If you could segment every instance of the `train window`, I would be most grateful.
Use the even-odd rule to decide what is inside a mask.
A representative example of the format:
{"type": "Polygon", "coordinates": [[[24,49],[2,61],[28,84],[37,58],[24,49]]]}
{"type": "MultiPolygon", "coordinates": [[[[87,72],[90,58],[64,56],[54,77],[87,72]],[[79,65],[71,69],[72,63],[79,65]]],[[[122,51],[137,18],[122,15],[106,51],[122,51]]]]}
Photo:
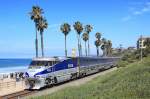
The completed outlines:
{"type": "Polygon", "coordinates": [[[58,63],[58,61],[49,61],[48,64],[48,66],[51,66],[58,63]]]}
{"type": "Polygon", "coordinates": [[[58,63],[58,61],[53,61],[53,65],[58,63]]]}
{"type": "Polygon", "coordinates": [[[48,63],[48,66],[52,66],[53,64],[52,60],[51,62],[50,60],[48,63]]]}
{"type": "Polygon", "coordinates": [[[30,66],[48,66],[48,62],[46,61],[32,61],[30,64],[30,66]]]}

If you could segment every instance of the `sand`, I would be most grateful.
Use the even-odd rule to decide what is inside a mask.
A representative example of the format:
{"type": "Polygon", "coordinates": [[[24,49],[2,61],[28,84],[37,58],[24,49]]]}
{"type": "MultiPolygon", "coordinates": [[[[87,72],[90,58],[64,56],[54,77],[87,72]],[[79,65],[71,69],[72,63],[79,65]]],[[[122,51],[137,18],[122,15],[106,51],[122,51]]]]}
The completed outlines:
{"type": "Polygon", "coordinates": [[[16,82],[16,80],[14,79],[6,78],[4,79],[0,79],[0,96],[1,96],[13,93],[24,90],[25,86],[24,84],[25,84],[23,80],[16,82]]]}

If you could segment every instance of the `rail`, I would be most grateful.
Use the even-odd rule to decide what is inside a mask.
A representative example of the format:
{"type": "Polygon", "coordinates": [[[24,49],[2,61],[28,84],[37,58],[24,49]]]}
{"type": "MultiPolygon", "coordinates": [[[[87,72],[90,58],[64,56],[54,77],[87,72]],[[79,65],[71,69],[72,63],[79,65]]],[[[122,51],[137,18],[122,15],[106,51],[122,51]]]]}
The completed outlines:
{"type": "Polygon", "coordinates": [[[34,93],[36,91],[32,91],[25,90],[18,92],[6,95],[0,97],[0,99],[20,99],[20,98],[34,93]]]}

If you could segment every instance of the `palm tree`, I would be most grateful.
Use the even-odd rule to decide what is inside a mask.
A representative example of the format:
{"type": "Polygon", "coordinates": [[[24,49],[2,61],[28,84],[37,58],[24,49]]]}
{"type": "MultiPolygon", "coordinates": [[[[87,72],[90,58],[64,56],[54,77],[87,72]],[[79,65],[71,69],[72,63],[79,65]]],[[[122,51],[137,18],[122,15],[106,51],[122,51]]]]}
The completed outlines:
{"type": "Polygon", "coordinates": [[[101,41],[97,39],[95,42],[95,44],[97,51],[97,56],[99,56],[99,46],[101,45],[101,41]]]}
{"type": "Polygon", "coordinates": [[[148,47],[146,48],[150,47],[150,38],[146,38],[144,42],[144,46],[148,47]]]}
{"type": "Polygon", "coordinates": [[[95,36],[99,41],[101,38],[101,33],[97,32],[95,35],[95,36]]]}
{"type": "MultiPolygon", "coordinates": [[[[90,25],[86,25],[85,28],[85,32],[88,33],[88,37],[90,37],[89,34],[92,30],[94,28],[90,25]]],[[[89,39],[88,40],[88,56],[90,54],[90,50],[89,39]]]]}
{"type": "Polygon", "coordinates": [[[106,50],[107,42],[105,38],[102,39],[102,44],[101,48],[103,52],[103,56],[106,56],[106,50]]]}
{"type": "Polygon", "coordinates": [[[38,6],[33,6],[32,9],[31,13],[30,11],[31,20],[33,20],[35,24],[36,35],[35,44],[36,53],[36,57],[38,57],[38,37],[37,33],[38,31],[37,27],[39,19],[41,18],[41,14],[43,14],[43,10],[38,6]]]}
{"type": "Polygon", "coordinates": [[[65,23],[61,25],[60,29],[64,35],[65,37],[65,55],[67,58],[67,53],[66,42],[66,38],[70,31],[71,31],[71,26],[67,23],[65,23]]]}
{"type": "Polygon", "coordinates": [[[97,56],[99,56],[99,47],[101,44],[101,33],[97,32],[95,35],[95,36],[97,40],[95,41],[95,45],[97,49],[97,56]]]}
{"type": "Polygon", "coordinates": [[[41,17],[39,20],[38,25],[38,30],[40,31],[41,39],[41,45],[42,57],[44,57],[44,49],[43,36],[44,28],[45,30],[48,26],[47,20],[45,18],[41,17]]]}
{"type": "Polygon", "coordinates": [[[107,55],[110,56],[112,52],[112,44],[111,40],[108,40],[107,43],[107,55]]]}
{"type": "Polygon", "coordinates": [[[82,24],[78,21],[76,22],[75,23],[73,26],[77,33],[78,37],[78,46],[79,56],[81,56],[81,47],[80,36],[81,32],[82,34],[83,28],[82,24]]]}
{"type": "Polygon", "coordinates": [[[87,57],[87,50],[86,43],[89,38],[89,37],[88,33],[83,33],[82,37],[85,42],[85,53],[87,57]]]}

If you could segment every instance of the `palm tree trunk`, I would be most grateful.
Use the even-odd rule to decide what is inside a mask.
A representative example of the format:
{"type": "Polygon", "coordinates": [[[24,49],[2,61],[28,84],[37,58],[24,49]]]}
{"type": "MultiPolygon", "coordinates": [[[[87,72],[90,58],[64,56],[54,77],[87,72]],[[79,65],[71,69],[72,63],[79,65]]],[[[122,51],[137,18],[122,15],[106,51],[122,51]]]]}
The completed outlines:
{"type": "Polygon", "coordinates": [[[108,50],[107,55],[110,56],[110,47],[108,45],[108,49],[106,50],[108,50]]]}
{"type": "Polygon", "coordinates": [[[105,56],[105,49],[103,49],[103,56],[105,56]]]}
{"type": "Polygon", "coordinates": [[[35,24],[36,36],[35,41],[35,45],[36,53],[36,57],[38,57],[38,32],[36,22],[35,24]]]}
{"type": "Polygon", "coordinates": [[[107,50],[105,46],[104,51],[104,55],[106,58],[107,54],[107,50]]]}
{"type": "Polygon", "coordinates": [[[88,57],[90,54],[90,50],[89,39],[88,42],[88,57]]]}
{"type": "Polygon", "coordinates": [[[82,56],[82,48],[80,35],[79,36],[79,44],[80,56],[82,56]]]}
{"type": "Polygon", "coordinates": [[[43,32],[41,31],[40,30],[41,34],[40,32],[41,36],[41,45],[42,57],[44,57],[44,49],[43,36],[43,32]]]}
{"type": "Polygon", "coordinates": [[[79,39],[80,41],[79,37],[80,37],[78,33],[78,48],[79,58],[80,56],[80,44],[79,41],[80,43],[79,39]]]}
{"type": "Polygon", "coordinates": [[[98,57],[99,55],[99,47],[98,49],[98,57]]]}
{"type": "Polygon", "coordinates": [[[67,58],[67,52],[66,41],[66,34],[65,36],[65,55],[67,58]]]}
{"type": "Polygon", "coordinates": [[[97,56],[99,56],[99,48],[97,47],[96,46],[97,50],[97,56]]]}
{"type": "Polygon", "coordinates": [[[86,40],[85,42],[85,54],[87,57],[87,51],[86,44],[86,40]]]}

